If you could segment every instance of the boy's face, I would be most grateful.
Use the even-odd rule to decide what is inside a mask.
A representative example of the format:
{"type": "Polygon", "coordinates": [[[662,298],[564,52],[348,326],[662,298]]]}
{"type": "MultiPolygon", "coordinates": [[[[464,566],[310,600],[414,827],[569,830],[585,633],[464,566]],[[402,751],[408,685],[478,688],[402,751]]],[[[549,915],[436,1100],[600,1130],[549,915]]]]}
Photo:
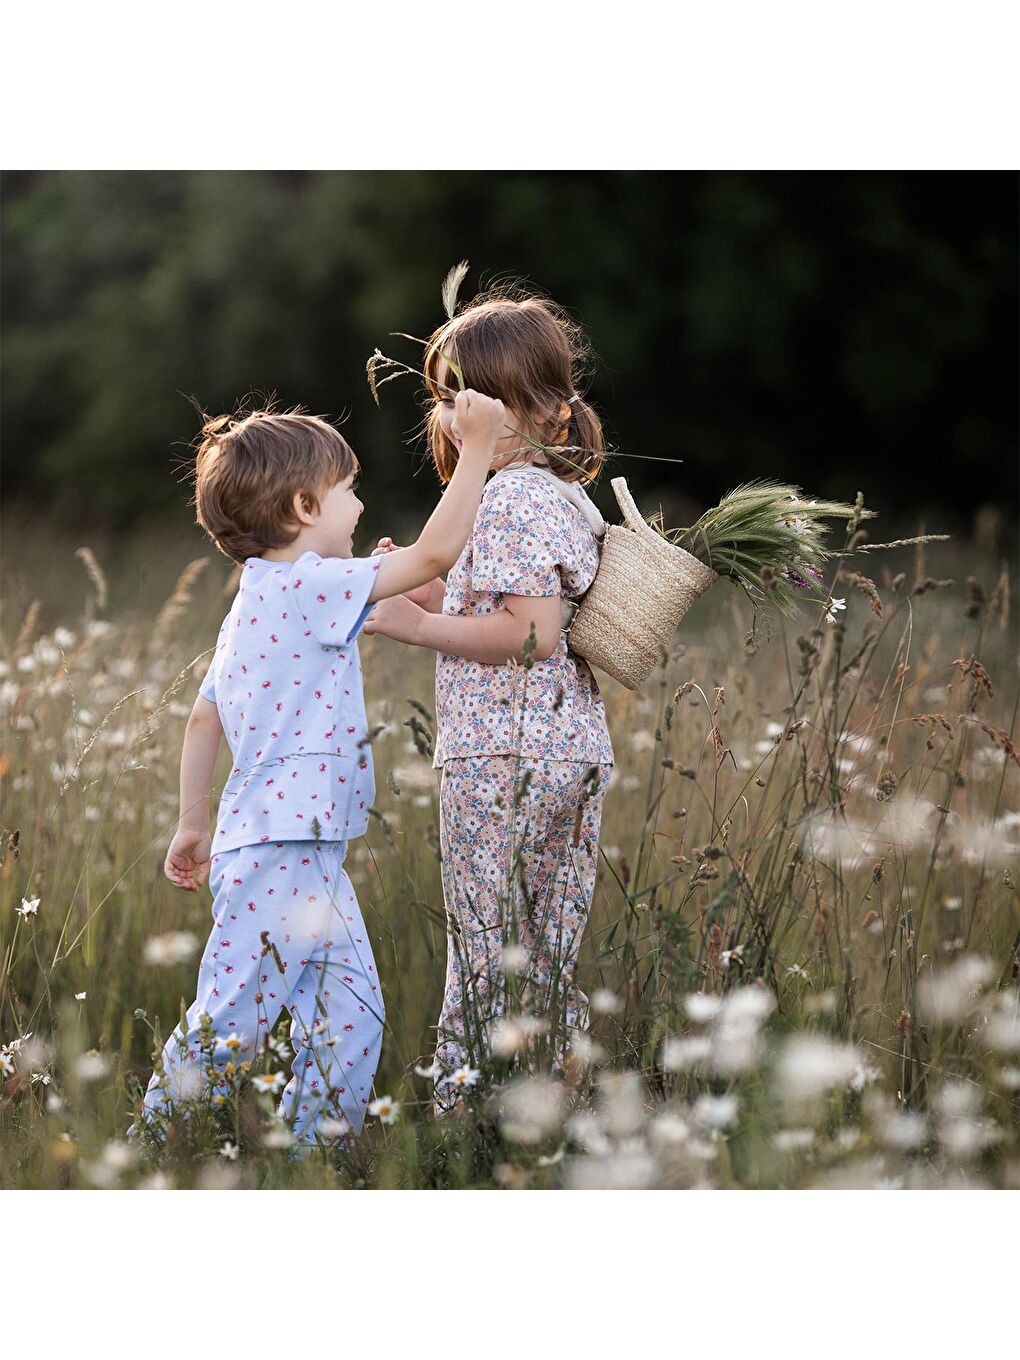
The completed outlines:
{"type": "Polygon", "coordinates": [[[323,556],[351,557],[353,534],[364,507],[354,489],[360,470],[356,470],[332,487],[328,492],[319,497],[319,511],[315,526],[321,546],[315,550],[323,556]]]}

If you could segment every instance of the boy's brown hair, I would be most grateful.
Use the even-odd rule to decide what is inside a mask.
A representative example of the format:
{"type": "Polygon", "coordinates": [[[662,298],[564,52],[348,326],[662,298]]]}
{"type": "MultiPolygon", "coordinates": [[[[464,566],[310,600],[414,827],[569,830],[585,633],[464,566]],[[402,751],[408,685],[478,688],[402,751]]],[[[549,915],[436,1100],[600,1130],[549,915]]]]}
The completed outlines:
{"type": "Polygon", "coordinates": [[[308,415],[300,408],[279,412],[271,407],[204,419],[195,464],[195,502],[197,519],[219,550],[239,564],[271,548],[285,547],[294,540],[300,527],[293,514],[293,496],[302,492],[309,510],[318,510],[319,497],[360,468],[356,456],[339,431],[324,418],[308,415]]]}
{"type": "MultiPolygon", "coordinates": [[[[426,345],[423,367],[427,387],[434,403],[424,419],[430,453],[442,482],[449,482],[457,462],[457,449],[441,429],[439,399],[452,393],[440,385],[445,356],[451,357],[460,369],[465,386],[502,401],[529,423],[522,433],[547,446],[562,449],[567,462],[551,456],[546,459],[556,474],[566,481],[594,481],[606,456],[600,417],[578,391],[590,354],[583,331],[557,304],[510,285],[480,295],[434,332],[426,345]]],[[[445,382],[457,385],[457,377],[447,368],[445,382]]]]}

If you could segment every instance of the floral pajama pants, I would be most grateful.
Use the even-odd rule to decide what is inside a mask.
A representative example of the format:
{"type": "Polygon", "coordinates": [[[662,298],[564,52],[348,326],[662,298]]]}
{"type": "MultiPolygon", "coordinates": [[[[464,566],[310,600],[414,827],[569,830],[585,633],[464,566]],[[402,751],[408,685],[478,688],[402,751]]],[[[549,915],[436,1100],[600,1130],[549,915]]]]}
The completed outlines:
{"type": "MultiPolygon", "coordinates": [[[[574,980],[577,954],[594,892],[602,806],[612,766],[579,762],[490,756],[452,759],[444,763],[440,795],[442,872],[448,923],[448,956],[444,1000],[438,1026],[437,1064],[447,1073],[486,1058],[492,1024],[506,1011],[507,991],[502,952],[510,945],[523,951],[516,972],[528,1008],[550,1027],[557,1056],[562,1057],[565,1030],[586,1028],[588,1002],[574,980]]],[[[455,1098],[453,1085],[441,1079],[436,1091],[437,1109],[447,1108],[455,1098]]]]}
{"type": "Polygon", "coordinates": [[[200,964],[196,998],[187,1013],[185,1031],[179,1025],[163,1049],[161,1077],[157,1068],[145,1095],[143,1114],[169,1115],[175,1107],[197,1098],[226,1064],[251,1061],[264,1049],[268,1035],[283,1008],[291,1014],[292,1073],[281,1097],[280,1112],[299,1143],[315,1143],[320,1119],[346,1119],[355,1133],[362,1127],[382,1042],[384,1010],[373,957],[354,889],[343,867],[346,843],[289,842],[251,845],[212,856],[213,927],[200,964]],[[211,1074],[205,1070],[198,1043],[201,1013],[209,1014],[217,1040],[211,1074]],[[241,1042],[228,1047],[224,1041],[234,1036],[241,1042]]]}

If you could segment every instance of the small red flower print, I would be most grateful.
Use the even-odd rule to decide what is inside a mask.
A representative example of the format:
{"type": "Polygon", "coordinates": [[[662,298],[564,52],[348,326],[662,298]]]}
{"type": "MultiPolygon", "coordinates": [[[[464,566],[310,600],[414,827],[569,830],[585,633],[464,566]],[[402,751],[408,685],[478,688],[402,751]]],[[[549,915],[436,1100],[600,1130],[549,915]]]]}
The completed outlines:
{"type": "Polygon", "coordinates": [[[262,684],[262,688],[267,689],[271,687],[271,681],[266,680],[262,684]]]}
{"type": "Polygon", "coordinates": [[[352,597],[352,592],[349,590],[345,592],[345,599],[350,600],[352,597]]]}
{"type": "Polygon", "coordinates": [[[316,598],[318,602],[322,603],[326,602],[327,597],[323,594],[318,594],[316,598]]]}

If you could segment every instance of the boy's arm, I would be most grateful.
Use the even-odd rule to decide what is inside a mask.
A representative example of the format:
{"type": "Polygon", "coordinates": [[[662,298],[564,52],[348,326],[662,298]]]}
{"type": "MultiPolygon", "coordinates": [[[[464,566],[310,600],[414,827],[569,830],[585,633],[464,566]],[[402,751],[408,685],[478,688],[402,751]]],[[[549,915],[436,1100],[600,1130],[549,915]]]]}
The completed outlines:
{"type": "Polygon", "coordinates": [[[504,431],[505,415],[503,403],[466,389],[455,397],[456,419],[462,439],[457,465],[450,482],[414,545],[383,555],[369,599],[373,603],[419,587],[451,567],[456,562],[470,535],[497,442],[504,431]]]}
{"type": "Polygon", "coordinates": [[[188,720],[181,756],[180,779],[180,814],[177,829],[167,853],[164,869],[166,876],[172,883],[189,891],[196,891],[207,879],[211,857],[211,839],[209,831],[209,803],[213,774],[223,734],[217,706],[199,695],[188,720]]]}
{"type": "MultiPolygon", "coordinates": [[[[406,598],[431,613],[442,613],[445,596],[446,582],[440,575],[413,591],[404,592],[406,598]]],[[[373,557],[401,550],[394,544],[391,537],[385,536],[379,539],[377,547],[371,552],[373,557]]]]}

